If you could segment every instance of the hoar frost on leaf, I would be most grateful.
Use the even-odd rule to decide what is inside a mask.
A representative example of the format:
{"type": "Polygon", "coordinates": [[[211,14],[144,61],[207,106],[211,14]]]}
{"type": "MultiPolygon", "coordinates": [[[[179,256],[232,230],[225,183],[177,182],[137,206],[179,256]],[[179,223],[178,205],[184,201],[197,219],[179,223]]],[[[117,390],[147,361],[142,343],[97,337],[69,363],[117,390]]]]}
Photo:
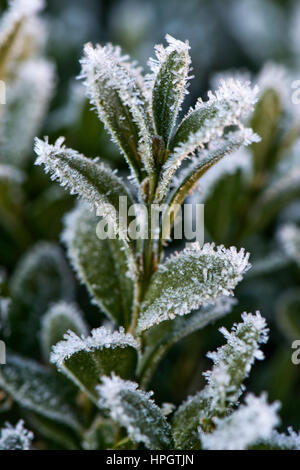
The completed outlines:
{"type": "Polygon", "coordinates": [[[203,433],[212,432],[215,426],[214,422],[215,418],[224,418],[237,403],[244,389],[243,382],[248,376],[255,359],[263,360],[263,352],[258,348],[260,344],[266,343],[268,338],[268,331],[265,320],[261,316],[258,311],[255,315],[244,313],[242,317],[242,322],[235,324],[230,333],[224,328],[219,329],[228,342],[216,351],[207,355],[214,363],[213,369],[205,373],[207,384],[202,391],[186,400],[175,413],[173,427],[174,435],[177,448],[194,449],[199,447],[198,431],[200,426],[203,433]],[[183,421],[186,425],[182,426],[183,421]]]}
{"type": "Polygon", "coordinates": [[[243,250],[238,251],[233,247],[226,249],[222,246],[215,248],[214,244],[205,244],[202,248],[196,242],[192,247],[184,250],[179,254],[166,261],[153,276],[152,281],[141,307],[141,313],[138,324],[138,332],[148,329],[152,326],[168,319],[173,319],[178,315],[184,315],[201,306],[212,303],[222,296],[232,295],[233,290],[242,279],[244,274],[250,267],[248,260],[250,255],[243,250]]]}
{"type": "Polygon", "coordinates": [[[123,327],[118,331],[112,332],[104,327],[100,327],[91,331],[91,335],[85,338],[77,336],[74,332],[70,331],[64,335],[64,339],[54,346],[53,351],[50,358],[51,362],[56,364],[60,368],[63,364],[65,360],[69,358],[74,354],[81,351],[89,352],[99,348],[107,348],[112,349],[116,347],[120,348],[130,346],[136,349],[139,349],[139,344],[130,333],[125,333],[123,327]]]}
{"type": "Polygon", "coordinates": [[[123,223],[119,220],[117,210],[120,196],[126,196],[131,202],[131,197],[121,179],[109,168],[95,160],[91,160],[64,145],[64,138],[59,138],[54,145],[50,145],[47,140],[45,141],[36,138],[35,143],[35,151],[38,157],[35,163],[37,165],[44,165],[45,171],[50,173],[53,180],[58,180],[62,186],[70,189],[71,194],[76,194],[89,203],[92,207],[97,209],[102,216],[108,218],[113,222],[116,232],[125,242],[128,238],[126,228],[123,223]]]}
{"type": "Polygon", "coordinates": [[[241,385],[243,381],[248,375],[255,360],[261,360],[265,357],[259,347],[260,344],[265,344],[268,339],[268,329],[264,318],[257,311],[256,315],[246,313],[242,314],[242,322],[235,324],[230,333],[224,326],[220,330],[228,343],[221,347],[215,352],[211,352],[206,355],[215,363],[213,369],[204,374],[207,380],[208,384],[204,391],[207,398],[211,399],[210,412],[217,411],[219,406],[226,402],[234,404],[238,399],[242,391],[241,385]]]}
{"type": "MultiPolygon", "coordinates": [[[[215,94],[208,92],[208,101],[204,102],[199,98],[194,109],[192,107],[179,126],[171,143],[171,154],[164,165],[160,183],[158,189],[158,198],[162,199],[166,192],[171,179],[182,163],[184,159],[214,140],[222,137],[226,127],[232,126],[236,126],[243,130],[244,128],[241,119],[248,116],[253,110],[258,98],[258,87],[251,88],[249,82],[242,82],[229,78],[226,82],[224,79],[215,94]]],[[[246,145],[255,142],[259,141],[259,137],[248,128],[247,133],[246,145]]]]}
{"type": "Polygon", "coordinates": [[[42,59],[34,59],[26,62],[18,68],[15,80],[7,83],[7,100],[2,119],[0,130],[0,148],[1,156],[8,162],[20,165],[31,148],[34,137],[38,132],[47,109],[53,91],[54,79],[54,68],[52,63],[42,59]],[[30,115],[30,119],[23,118],[30,115]]]}
{"type": "Polygon", "coordinates": [[[290,450],[300,450],[300,433],[296,433],[290,426],[287,430],[289,432],[286,434],[280,433],[274,430],[269,438],[264,440],[262,443],[267,445],[268,447],[285,450],[285,449],[290,450]]]}
{"type": "Polygon", "coordinates": [[[279,423],[279,419],[277,415],[277,411],[280,406],[278,402],[269,405],[266,399],[266,395],[262,394],[259,398],[251,394],[248,394],[245,399],[245,404],[240,407],[230,415],[222,419],[217,418],[213,419],[215,426],[215,430],[211,433],[205,433],[199,428],[199,435],[204,449],[213,450],[244,450],[257,443],[261,440],[270,438],[273,430],[279,423]]]}
{"type": "Polygon", "coordinates": [[[108,409],[110,414],[111,418],[122,426],[126,428],[128,434],[134,442],[143,442],[149,449],[168,449],[172,443],[171,433],[170,428],[161,410],[154,402],[152,398],[153,392],[145,392],[139,389],[137,383],[123,380],[114,374],[110,377],[102,377],[102,383],[96,387],[100,398],[99,402],[101,407],[108,409]]]}
{"type": "Polygon", "coordinates": [[[193,77],[188,76],[191,70],[191,59],[189,53],[190,48],[188,42],[183,42],[174,38],[167,34],[166,38],[168,45],[165,49],[162,44],[155,46],[156,59],[150,58],[148,63],[152,72],[145,78],[149,89],[149,101],[151,101],[153,115],[156,133],[163,138],[166,146],[168,146],[173,128],[175,124],[178,113],[181,109],[181,106],[185,96],[188,92],[188,80],[193,77]]]}
{"type": "Polygon", "coordinates": [[[8,422],[4,428],[0,429],[0,450],[30,450],[32,441],[34,437],[32,432],[27,430],[24,426],[24,422],[21,420],[14,426],[10,425],[8,422]]]}
{"type": "Polygon", "coordinates": [[[139,69],[134,63],[130,63],[127,55],[122,56],[120,48],[108,44],[102,48],[99,44],[95,49],[91,44],[86,44],[84,51],[84,56],[81,61],[82,69],[80,78],[84,79],[88,97],[98,113],[99,117],[105,124],[113,139],[120,147],[128,161],[135,169],[139,178],[139,154],[142,158],[142,162],[150,174],[153,168],[150,127],[145,110],[144,101],[143,79],[139,69]]]}

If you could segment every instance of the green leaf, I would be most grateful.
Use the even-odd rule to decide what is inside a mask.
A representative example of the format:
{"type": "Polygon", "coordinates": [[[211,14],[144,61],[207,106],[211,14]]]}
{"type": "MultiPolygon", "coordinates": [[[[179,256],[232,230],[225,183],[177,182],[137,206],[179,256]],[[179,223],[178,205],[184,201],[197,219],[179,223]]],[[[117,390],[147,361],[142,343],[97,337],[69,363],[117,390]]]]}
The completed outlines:
{"type": "Polygon", "coordinates": [[[295,147],[293,156],[284,160],[276,175],[269,182],[256,200],[248,214],[248,224],[242,236],[245,236],[256,231],[260,231],[270,224],[275,217],[279,214],[282,209],[295,199],[300,196],[300,167],[298,157],[299,148],[295,147]]]}
{"type": "Polygon", "coordinates": [[[143,385],[148,384],[153,372],[162,358],[174,344],[190,334],[199,330],[229,313],[236,302],[233,298],[223,297],[215,304],[200,308],[199,310],[190,314],[185,317],[177,317],[173,320],[169,320],[152,327],[143,334],[143,352],[139,366],[139,373],[140,379],[143,385]]]}
{"type": "Polygon", "coordinates": [[[138,323],[138,332],[140,333],[163,321],[187,314],[196,309],[214,302],[225,295],[231,295],[233,290],[242,279],[243,275],[249,267],[248,262],[249,255],[242,250],[238,252],[233,246],[228,250],[221,246],[215,249],[214,245],[205,244],[202,249],[196,242],[191,248],[186,249],[160,266],[154,275],[141,307],[140,317],[138,323]]]}
{"type": "Polygon", "coordinates": [[[9,330],[9,346],[16,350],[31,353],[38,346],[38,333],[40,329],[41,320],[42,316],[48,308],[50,303],[59,301],[63,299],[67,301],[72,301],[74,297],[74,288],[72,274],[64,258],[63,253],[59,247],[53,244],[47,243],[39,243],[24,255],[19,262],[14,272],[10,282],[10,291],[12,299],[12,304],[7,319],[7,326],[9,330]]]}
{"type": "Polygon", "coordinates": [[[253,144],[252,148],[254,167],[255,173],[260,173],[266,171],[275,164],[274,157],[277,153],[273,151],[274,142],[279,131],[280,121],[282,117],[282,105],[280,101],[280,97],[274,89],[269,88],[265,90],[257,104],[251,120],[250,124],[254,131],[260,135],[261,141],[253,144]]]}
{"type": "Polygon", "coordinates": [[[28,156],[32,157],[32,143],[35,137],[39,132],[48,109],[49,102],[54,88],[54,69],[53,64],[43,59],[37,59],[33,61],[27,61],[17,68],[17,75],[12,82],[8,82],[6,92],[6,102],[1,120],[0,133],[0,154],[3,161],[14,165],[20,167],[24,165],[28,156]],[[23,116],[30,116],[29,120],[23,116]]]}
{"type": "MultiPolygon", "coordinates": [[[[203,102],[200,98],[194,109],[191,109],[179,126],[170,144],[170,155],[164,165],[162,170],[162,174],[159,182],[156,197],[158,201],[163,200],[167,193],[172,178],[185,159],[196,151],[204,147],[204,145],[222,137],[226,128],[232,126],[237,126],[243,129],[240,119],[246,116],[253,110],[257,97],[257,88],[251,89],[248,82],[244,83],[231,79],[226,82],[224,80],[214,96],[210,91],[208,102],[203,102]]],[[[258,140],[258,136],[253,133],[249,135],[249,143],[258,140]]]]}
{"type": "Polygon", "coordinates": [[[5,367],[0,367],[0,387],[8,394],[22,407],[49,419],[66,425],[77,431],[81,430],[81,424],[75,404],[74,393],[73,387],[68,384],[65,379],[59,376],[53,371],[31,360],[22,358],[16,355],[8,355],[5,367]]]}
{"type": "Polygon", "coordinates": [[[266,343],[268,338],[265,321],[257,311],[256,315],[243,313],[242,322],[234,325],[230,333],[224,328],[219,329],[227,340],[227,344],[221,347],[215,352],[207,354],[209,358],[213,360],[214,365],[211,371],[205,373],[207,384],[203,390],[191,397],[179,407],[174,416],[173,423],[173,433],[177,449],[200,449],[199,428],[204,432],[210,432],[214,430],[216,418],[222,418],[228,415],[229,411],[235,406],[243,390],[242,383],[248,375],[255,360],[264,358],[258,345],[266,343]]]}
{"type": "Polygon", "coordinates": [[[113,139],[119,146],[130,166],[133,170],[136,178],[141,181],[145,175],[142,167],[147,169],[148,173],[152,172],[153,162],[152,153],[151,126],[146,113],[146,105],[143,91],[144,87],[140,69],[128,61],[128,56],[122,56],[120,48],[109,44],[103,47],[98,45],[94,49],[91,44],[86,44],[84,51],[84,56],[81,62],[82,66],[82,78],[84,78],[88,96],[92,104],[97,110],[100,119],[109,131],[113,139]]]}
{"type": "Polygon", "coordinates": [[[51,356],[51,362],[55,363],[58,368],[90,397],[93,402],[97,401],[97,394],[95,388],[98,383],[101,376],[115,372],[123,378],[132,378],[134,377],[138,356],[138,344],[130,334],[125,334],[123,330],[112,332],[103,327],[92,330],[91,336],[84,338],[80,338],[75,333],[71,332],[65,335],[64,340],[60,342],[53,348],[53,352],[51,356]]]}
{"type": "Polygon", "coordinates": [[[163,138],[166,148],[168,146],[174,125],[184,97],[187,92],[187,84],[189,76],[191,60],[189,54],[189,44],[175,39],[169,35],[165,35],[168,43],[168,47],[164,49],[162,45],[156,46],[156,52],[157,60],[149,61],[153,72],[152,83],[152,108],[156,133],[163,138]]]}
{"type": "Polygon", "coordinates": [[[250,129],[245,129],[242,131],[231,132],[224,137],[219,144],[214,146],[213,150],[203,150],[196,156],[193,159],[186,169],[182,171],[174,181],[174,188],[168,198],[168,206],[163,217],[163,225],[162,234],[163,240],[167,237],[173,222],[176,216],[176,204],[179,208],[183,203],[187,196],[191,193],[201,177],[224,157],[228,155],[239,148],[243,145],[248,145],[253,137],[250,129]]]}
{"type": "Polygon", "coordinates": [[[117,239],[109,239],[101,240],[96,236],[97,219],[84,205],[76,207],[73,212],[66,217],[66,227],[63,235],[63,239],[68,247],[68,254],[71,262],[78,277],[87,287],[93,299],[110,318],[117,324],[121,326],[128,327],[130,323],[133,297],[133,283],[127,272],[133,269],[127,264],[131,262],[127,258],[123,242],[117,239]]]}
{"type": "Polygon", "coordinates": [[[51,173],[53,179],[57,179],[63,186],[67,186],[73,194],[77,194],[91,205],[92,208],[97,210],[98,215],[101,215],[113,223],[115,234],[123,240],[128,246],[128,238],[126,222],[119,215],[119,205],[120,197],[126,198],[128,206],[133,204],[132,199],[121,179],[116,176],[114,172],[104,165],[96,160],[91,160],[87,158],[75,151],[67,148],[63,145],[64,139],[60,137],[54,145],[50,145],[46,142],[36,139],[35,150],[38,156],[36,164],[45,166],[45,171],[51,173]]]}
{"type": "Polygon", "coordinates": [[[86,450],[103,450],[112,449],[117,438],[117,427],[111,420],[105,419],[101,417],[97,417],[89,429],[85,432],[83,440],[83,448],[86,450]]]}
{"type": "Polygon", "coordinates": [[[65,333],[70,330],[80,336],[83,335],[87,335],[88,331],[87,325],[83,320],[81,312],[74,305],[63,302],[59,302],[59,303],[52,305],[43,318],[40,336],[41,338],[41,346],[43,355],[46,361],[48,361],[52,347],[53,346],[63,339],[65,333]]]}
{"type": "Polygon", "coordinates": [[[163,449],[169,449],[173,448],[173,441],[170,427],[160,409],[151,398],[154,392],[145,392],[138,389],[138,384],[130,381],[125,381],[113,374],[111,377],[102,377],[102,383],[97,388],[100,399],[100,406],[108,410],[111,419],[118,423],[127,430],[128,435],[133,442],[143,442],[147,448],[158,450],[163,449]]]}

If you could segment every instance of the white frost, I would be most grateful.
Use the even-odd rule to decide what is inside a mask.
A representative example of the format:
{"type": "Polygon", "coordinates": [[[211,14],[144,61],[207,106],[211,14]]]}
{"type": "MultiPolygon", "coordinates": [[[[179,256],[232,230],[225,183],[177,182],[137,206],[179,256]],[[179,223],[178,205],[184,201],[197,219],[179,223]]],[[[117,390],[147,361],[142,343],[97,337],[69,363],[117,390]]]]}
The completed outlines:
{"type": "Polygon", "coordinates": [[[91,335],[87,337],[82,336],[82,337],[77,336],[74,332],[69,331],[64,335],[64,339],[54,346],[50,359],[51,362],[56,364],[60,368],[63,364],[65,360],[69,358],[74,354],[80,351],[84,351],[89,352],[101,348],[119,348],[131,346],[139,350],[139,344],[130,333],[125,333],[123,327],[118,331],[112,332],[104,327],[100,327],[91,331],[91,335]]]}
{"type": "Polygon", "coordinates": [[[266,395],[262,394],[259,398],[251,394],[248,394],[245,399],[245,405],[241,405],[238,410],[234,411],[231,415],[222,419],[214,419],[216,429],[211,433],[205,433],[199,428],[199,433],[203,448],[211,450],[244,450],[264,439],[268,439],[271,435],[273,430],[279,423],[277,412],[280,405],[277,401],[271,405],[267,404],[266,395]]]}
{"type": "Polygon", "coordinates": [[[30,450],[32,441],[34,437],[32,432],[24,428],[24,422],[20,419],[17,424],[13,427],[11,424],[7,423],[5,427],[0,430],[0,450],[30,450]]]}

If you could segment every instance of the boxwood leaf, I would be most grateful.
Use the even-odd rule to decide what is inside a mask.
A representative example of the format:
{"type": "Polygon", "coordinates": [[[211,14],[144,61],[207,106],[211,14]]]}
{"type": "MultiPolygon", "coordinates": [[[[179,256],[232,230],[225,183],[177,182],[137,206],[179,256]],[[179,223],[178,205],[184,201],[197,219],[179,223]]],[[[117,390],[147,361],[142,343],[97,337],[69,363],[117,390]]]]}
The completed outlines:
{"type": "MultiPolygon", "coordinates": [[[[225,128],[232,126],[237,126],[243,129],[241,118],[245,117],[252,111],[257,100],[257,88],[251,89],[248,82],[243,83],[231,79],[227,81],[222,81],[220,86],[215,95],[209,92],[209,100],[205,102],[199,99],[194,109],[191,109],[179,126],[170,144],[170,155],[164,164],[160,180],[157,191],[157,200],[162,200],[166,194],[172,178],[177,170],[181,165],[183,160],[205,145],[217,138],[223,136],[225,128]]],[[[257,134],[253,134],[251,140],[258,140],[257,134]]]]}
{"type": "Polygon", "coordinates": [[[125,334],[123,330],[112,332],[103,327],[92,330],[91,336],[79,338],[74,332],[69,332],[65,335],[64,340],[60,342],[53,348],[53,352],[51,356],[51,362],[55,363],[57,367],[89,396],[93,401],[97,401],[97,394],[95,388],[98,383],[101,376],[109,374],[114,371],[123,378],[130,378],[134,377],[138,356],[138,344],[130,334],[125,334]]]}
{"type": "Polygon", "coordinates": [[[133,171],[134,176],[140,181],[144,178],[144,166],[151,173],[153,164],[152,153],[151,124],[147,117],[145,100],[140,85],[143,80],[139,70],[134,63],[129,63],[129,56],[122,56],[120,48],[108,44],[102,48],[99,44],[95,48],[90,44],[86,44],[84,51],[84,56],[81,62],[82,66],[81,78],[84,78],[88,96],[92,104],[96,108],[99,117],[104,123],[111,135],[113,140],[118,144],[133,171]]]}
{"type": "Polygon", "coordinates": [[[22,407],[49,419],[66,425],[77,431],[81,430],[81,423],[75,403],[74,389],[64,378],[59,376],[56,372],[41,365],[34,361],[28,359],[24,359],[16,355],[8,355],[6,365],[0,369],[0,387],[8,394],[22,407]]]}
{"type": "Polygon", "coordinates": [[[239,131],[229,133],[219,142],[214,142],[213,149],[206,149],[199,152],[199,155],[195,156],[187,167],[173,180],[174,188],[169,195],[167,203],[168,205],[163,216],[163,222],[162,237],[165,239],[176,216],[175,208],[181,206],[186,198],[191,192],[197,184],[201,177],[224,157],[230,158],[228,155],[238,149],[243,145],[249,145],[256,137],[251,130],[247,128],[239,131]]]}
{"type": "Polygon", "coordinates": [[[36,245],[23,256],[19,262],[12,276],[10,283],[10,292],[12,299],[12,303],[7,316],[6,320],[9,333],[9,346],[15,350],[30,353],[34,350],[38,344],[38,333],[40,329],[41,320],[42,316],[48,308],[50,303],[59,301],[63,299],[67,301],[72,301],[74,297],[74,284],[72,274],[64,258],[63,253],[59,247],[53,244],[43,242],[36,245]]]}
{"type": "Polygon", "coordinates": [[[138,389],[138,384],[130,381],[126,381],[115,375],[109,377],[102,377],[102,383],[96,387],[100,398],[100,406],[108,410],[111,418],[125,428],[129,436],[133,442],[143,442],[147,448],[159,450],[160,449],[172,449],[173,441],[170,427],[160,409],[152,399],[153,392],[145,392],[138,389]]]}
{"type": "Polygon", "coordinates": [[[169,35],[165,35],[168,45],[165,49],[162,45],[155,46],[156,52],[157,60],[150,60],[149,64],[152,70],[153,74],[151,78],[152,94],[152,108],[156,133],[163,138],[166,146],[168,146],[173,128],[184,97],[187,92],[187,84],[189,77],[190,67],[191,61],[189,53],[189,44],[175,39],[169,35]]]}
{"type": "Polygon", "coordinates": [[[42,319],[42,324],[40,336],[41,338],[41,346],[43,355],[46,361],[48,361],[51,350],[54,345],[63,339],[65,333],[70,330],[80,336],[83,335],[87,335],[88,331],[87,325],[84,321],[81,313],[75,305],[62,301],[51,306],[42,319]]]}
{"type": "Polygon", "coordinates": [[[99,240],[96,233],[97,219],[86,207],[82,205],[74,209],[65,219],[65,230],[63,235],[63,239],[67,245],[69,258],[79,278],[87,287],[94,300],[101,308],[116,324],[126,327],[130,324],[130,320],[133,292],[133,283],[129,275],[135,268],[130,266],[131,260],[127,256],[122,240],[114,239],[99,240]]]}
{"type": "Polygon", "coordinates": [[[120,178],[109,168],[96,160],[91,160],[87,158],[75,151],[67,148],[63,145],[64,139],[60,137],[54,145],[49,145],[47,141],[42,141],[36,138],[35,149],[38,156],[36,164],[45,166],[45,171],[50,173],[53,179],[57,179],[62,186],[66,186],[70,189],[71,193],[78,195],[90,204],[93,209],[96,209],[98,214],[108,219],[113,225],[115,234],[128,245],[128,238],[126,221],[119,217],[119,197],[125,197],[129,207],[133,202],[131,196],[120,178]]]}
{"type": "Polygon", "coordinates": [[[268,331],[265,321],[257,311],[256,315],[243,313],[241,322],[233,326],[231,333],[224,328],[219,329],[228,342],[216,351],[207,355],[214,363],[213,369],[205,373],[207,384],[204,389],[188,399],[179,407],[174,416],[173,423],[173,431],[177,449],[199,449],[201,445],[198,432],[199,428],[204,432],[212,432],[215,426],[215,419],[225,417],[237,402],[243,391],[242,383],[249,374],[255,359],[262,360],[264,357],[259,345],[266,343],[268,339],[268,331]]]}
{"type": "Polygon", "coordinates": [[[233,290],[242,279],[243,275],[249,267],[248,262],[249,254],[245,254],[244,249],[239,252],[233,247],[227,250],[222,246],[215,248],[213,244],[205,244],[202,249],[196,242],[192,247],[184,250],[176,256],[171,258],[158,268],[157,272],[153,275],[152,280],[141,307],[140,317],[138,323],[138,329],[140,333],[163,321],[176,318],[177,315],[185,315],[198,308],[214,302],[225,295],[231,295],[233,290]]]}

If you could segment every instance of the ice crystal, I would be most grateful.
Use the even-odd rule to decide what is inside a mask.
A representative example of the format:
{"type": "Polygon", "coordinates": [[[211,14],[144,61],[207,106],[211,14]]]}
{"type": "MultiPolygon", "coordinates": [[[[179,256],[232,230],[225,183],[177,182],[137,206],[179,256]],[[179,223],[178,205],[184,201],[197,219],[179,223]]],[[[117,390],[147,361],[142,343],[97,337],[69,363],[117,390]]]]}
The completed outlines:
{"type": "Polygon", "coordinates": [[[14,426],[10,425],[12,424],[7,423],[5,427],[0,430],[0,450],[30,450],[32,441],[34,437],[32,432],[27,430],[24,426],[24,422],[21,420],[14,426]]]}
{"type": "Polygon", "coordinates": [[[222,419],[214,418],[215,430],[211,433],[204,433],[200,428],[199,433],[203,448],[211,450],[243,450],[257,443],[261,440],[270,438],[273,430],[279,423],[279,419],[277,413],[279,406],[278,401],[269,406],[266,399],[266,395],[262,394],[259,398],[251,394],[248,394],[245,399],[245,405],[242,405],[230,415],[222,419]]]}

